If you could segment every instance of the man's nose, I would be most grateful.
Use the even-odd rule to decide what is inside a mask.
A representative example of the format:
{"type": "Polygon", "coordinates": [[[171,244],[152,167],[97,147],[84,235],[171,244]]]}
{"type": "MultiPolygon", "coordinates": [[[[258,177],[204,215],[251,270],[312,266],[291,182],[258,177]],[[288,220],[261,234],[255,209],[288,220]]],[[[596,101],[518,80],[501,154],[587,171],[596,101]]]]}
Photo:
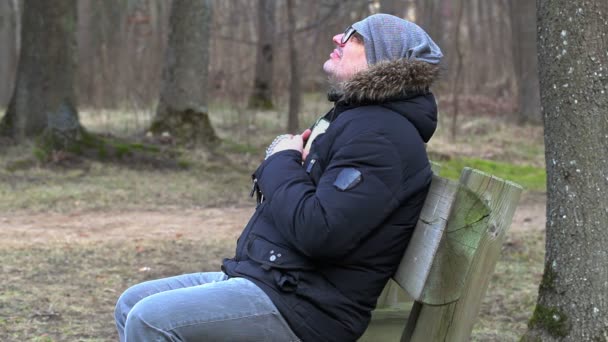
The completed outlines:
{"type": "Polygon", "coordinates": [[[342,46],[341,42],[342,36],[345,34],[341,33],[336,35],[332,37],[332,39],[335,44],[339,46],[342,46]]]}

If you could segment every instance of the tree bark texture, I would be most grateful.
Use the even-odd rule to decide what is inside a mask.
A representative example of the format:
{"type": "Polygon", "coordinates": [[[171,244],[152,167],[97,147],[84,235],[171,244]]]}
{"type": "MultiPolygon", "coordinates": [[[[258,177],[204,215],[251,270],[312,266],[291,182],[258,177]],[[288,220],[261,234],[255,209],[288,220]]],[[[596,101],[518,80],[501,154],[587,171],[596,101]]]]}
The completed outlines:
{"type": "Polygon", "coordinates": [[[256,62],[253,91],[249,101],[249,108],[269,109],[273,108],[272,94],[273,76],[274,37],[275,29],[275,6],[276,4],[274,0],[258,0],[257,19],[257,33],[256,62]]]}
{"type": "Polygon", "coordinates": [[[79,104],[101,108],[115,107],[122,104],[118,100],[128,92],[128,84],[125,72],[121,72],[121,66],[125,64],[124,61],[138,61],[138,64],[144,62],[140,59],[127,56],[121,59],[121,54],[125,55],[129,52],[128,43],[123,33],[126,32],[125,26],[129,23],[127,3],[121,0],[78,0],[78,43],[79,65],[77,79],[79,104]]]}
{"type": "Polygon", "coordinates": [[[539,0],[537,9],[541,100],[545,129],[547,184],[547,214],[545,267],[537,304],[529,325],[529,330],[522,341],[608,341],[608,335],[608,94],[608,3],[604,0],[577,1],[563,0],[539,0]]]}
{"type": "Polygon", "coordinates": [[[298,62],[298,52],[296,48],[295,34],[296,26],[296,19],[294,11],[295,3],[294,5],[295,0],[287,0],[286,5],[288,24],[288,43],[289,49],[290,71],[289,102],[288,116],[287,131],[293,133],[297,131],[299,127],[299,121],[298,116],[300,108],[301,98],[301,85],[300,66],[298,62]]]}
{"type": "Polygon", "coordinates": [[[209,57],[209,37],[212,14],[211,0],[174,0],[171,10],[169,40],[165,56],[160,97],[155,119],[151,127],[151,132],[161,134],[169,134],[179,143],[207,145],[217,141],[217,137],[209,119],[208,110],[207,86],[209,57]]]}
{"type": "Polygon", "coordinates": [[[518,92],[517,94],[518,112],[517,118],[519,123],[541,123],[540,104],[540,96],[538,78],[537,49],[536,38],[536,5],[534,1],[524,0],[513,0],[509,3],[510,9],[511,28],[512,36],[512,47],[513,61],[518,92]]]}
{"type": "Polygon", "coordinates": [[[466,4],[465,0],[458,1],[457,18],[455,23],[454,42],[455,61],[456,63],[455,74],[452,85],[452,93],[454,98],[450,134],[451,141],[455,141],[457,136],[458,119],[460,108],[460,94],[457,89],[461,86],[463,73],[462,74],[464,54],[461,47],[461,31],[463,18],[466,4]]]}
{"type": "Polygon", "coordinates": [[[4,78],[0,84],[0,107],[4,107],[10,99],[10,94],[14,86],[15,71],[17,66],[18,56],[19,9],[17,0],[6,0],[0,2],[0,43],[3,48],[0,51],[0,77],[4,78]]]}
{"type": "Polygon", "coordinates": [[[17,69],[17,80],[7,112],[0,125],[0,133],[18,139],[39,135],[45,130],[66,143],[65,139],[72,140],[81,131],[76,106],[74,82],[76,67],[75,52],[76,0],[39,1],[35,0],[25,0],[24,5],[21,30],[22,43],[20,57],[17,69]]]}

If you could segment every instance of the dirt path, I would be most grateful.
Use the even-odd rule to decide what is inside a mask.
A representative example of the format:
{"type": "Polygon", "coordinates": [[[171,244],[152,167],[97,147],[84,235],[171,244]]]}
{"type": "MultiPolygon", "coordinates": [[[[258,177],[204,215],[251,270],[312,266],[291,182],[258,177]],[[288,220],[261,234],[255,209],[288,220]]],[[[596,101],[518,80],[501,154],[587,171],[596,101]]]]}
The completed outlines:
{"type": "MultiPolygon", "coordinates": [[[[222,233],[222,237],[236,238],[253,212],[253,208],[232,208],[208,208],[196,210],[136,211],[128,212],[119,211],[111,212],[88,212],[33,214],[22,213],[14,214],[5,214],[0,217],[0,241],[3,246],[35,245],[56,242],[72,243],[77,242],[98,242],[127,239],[144,239],[148,240],[174,238],[197,240],[207,238],[212,235],[216,237],[222,233]]],[[[540,194],[524,195],[514,217],[511,230],[545,229],[545,196],[540,194]]]]}
{"type": "Polygon", "coordinates": [[[253,208],[209,208],[197,210],[138,211],[125,212],[121,211],[109,212],[77,212],[66,214],[62,213],[32,214],[21,213],[13,215],[0,215],[0,240],[4,246],[9,245],[27,245],[57,242],[62,243],[99,242],[117,240],[132,240],[143,239],[147,240],[180,238],[192,240],[199,240],[220,233],[226,237],[237,237],[247,220],[253,212],[253,208]]]}

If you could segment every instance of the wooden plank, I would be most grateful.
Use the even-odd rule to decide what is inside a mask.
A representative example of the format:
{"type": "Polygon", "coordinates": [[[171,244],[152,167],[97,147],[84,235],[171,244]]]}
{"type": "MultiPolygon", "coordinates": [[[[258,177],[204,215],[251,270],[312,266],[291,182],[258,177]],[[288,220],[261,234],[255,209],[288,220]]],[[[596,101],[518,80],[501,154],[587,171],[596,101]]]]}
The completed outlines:
{"type": "Polygon", "coordinates": [[[411,303],[415,300],[405,291],[393,280],[389,279],[383,291],[379,297],[377,301],[376,307],[377,309],[398,307],[402,305],[402,303],[411,303]]]}
{"type": "Polygon", "coordinates": [[[390,280],[388,285],[385,289],[378,302],[377,308],[372,313],[371,322],[363,336],[357,341],[361,342],[394,341],[399,340],[403,330],[404,325],[409,316],[413,301],[399,285],[390,280]]]}
{"type": "MultiPolygon", "coordinates": [[[[404,290],[405,286],[400,286],[395,280],[390,279],[377,302],[377,308],[382,308],[398,306],[403,303],[409,303],[409,307],[413,303],[414,299],[404,290]]],[[[435,203],[440,197],[439,195],[442,191],[446,181],[437,176],[441,168],[440,164],[431,161],[431,168],[434,175],[431,183],[430,194],[428,195],[423,208],[424,208],[421,216],[429,220],[434,219],[430,217],[436,212],[441,212],[441,210],[437,210],[437,204],[435,203]]],[[[417,227],[415,231],[419,230],[417,227]]],[[[419,222],[418,224],[424,224],[419,222]]],[[[404,283],[403,279],[401,282],[404,283]]]]}
{"type": "MultiPolygon", "coordinates": [[[[478,245],[472,256],[466,275],[463,279],[462,292],[458,300],[446,305],[437,306],[426,304],[420,304],[420,310],[416,322],[408,322],[410,338],[403,341],[468,341],[474,323],[482,300],[496,263],[508,228],[519,199],[522,189],[519,185],[496,178],[476,170],[465,168],[461,174],[460,185],[469,190],[465,198],[472,194],[477,196],[478,200],[472,202],[468,199],[462,203],[458,200],[454,205],[452,213],[455,217],[465,217],[464,222],[472,218],[471,225],[457,229],[448,226],[449,233],[461,240],[466,234],[461,230],[469,230],[477,234],[477,238],[466,237],[465,241],[478,245]],[[489,210],[489,214],[481,216],[477,202],[482,202],[489,210]]],[[[468,247],[463,245],[463,249],[455,252],[462,258],[463,252],[466,258],[468,247]]],[[[449,260],[444,260],[447,264],[443,268],[450,267],[449,260]]],[[[448,221],[452,220],[451,216],[448,221]]]]}
{"type": "MultiPolygon", "coordinates": [[[[419,220],[403,258],[393,279],[410,294],[417,301],[431,300],[439,296],[428,289],[429,278],[442,270],[433,267],[434,261],[444,238],[447,220],[451,211],[452,204],[457,192],[458,186],[457,184],[437,176],[433,176],[432,184],[419,220]]],[[[436,304],[444,304],[440,297],[436,304]]],[[[453,300],[451,295],[449,301],[453,300]]]]}
{"type": "Polygon", "coordinates": [[[367,328],[365,332],[357,341],[360,342],[374,342],[395,341],[399,341],[403,328],[409,314],[409,310],[407,311],[401,311],[395,312],[400,315],[390,318],[385,318],[381,319],[377,318],[373,320],[374,324],[372,324],[367,328]]]}
{"type": "Polygon", "coordinates": [[[442,165],[436,162],[432,161],[429,163],[431,164],[431,168],[432,172],[436,175],[439,175],[440,170],[442,165]]]}
{"type": "Polygon", "coordinates": [[[467,274],[472,264],[473,257],[481,240],[481,234],[487,225],[490,209],[471,191],[461,186],[457,192],[451,209],[449,218],[430,269],[422,292],[417,300],[423,303],[435,305],[447,304],[458,299],[461,295],[467,274]]]}

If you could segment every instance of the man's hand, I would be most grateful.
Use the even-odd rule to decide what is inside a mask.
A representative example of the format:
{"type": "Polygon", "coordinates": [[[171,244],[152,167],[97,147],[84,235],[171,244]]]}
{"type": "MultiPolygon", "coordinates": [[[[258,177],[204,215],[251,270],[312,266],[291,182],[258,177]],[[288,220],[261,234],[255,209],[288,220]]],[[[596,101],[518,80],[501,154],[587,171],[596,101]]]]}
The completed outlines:
{"type": "MultiPolygon", "coordinates": [[[[306,144],[312,132],[310,129],[307,129],[301,134],[303,138],[304,144],[306,144]]],[[[302,153],[302,159],[304,160],[306,159],[309,152],[309,149],[305,149],[302,153]]]]}
{"type": "MultiPolygon", "coordinates": [[[[311,132],[309,128],[301,134],[291,136],[280,141],[273,149],[272,154],[282,151],[287,150],[295,150],[301,153],[303,152],[303,147],[306,141],[309,137],[311,132]]],[[[303,160],[305,157],[303,154],[303,160]]]]}

